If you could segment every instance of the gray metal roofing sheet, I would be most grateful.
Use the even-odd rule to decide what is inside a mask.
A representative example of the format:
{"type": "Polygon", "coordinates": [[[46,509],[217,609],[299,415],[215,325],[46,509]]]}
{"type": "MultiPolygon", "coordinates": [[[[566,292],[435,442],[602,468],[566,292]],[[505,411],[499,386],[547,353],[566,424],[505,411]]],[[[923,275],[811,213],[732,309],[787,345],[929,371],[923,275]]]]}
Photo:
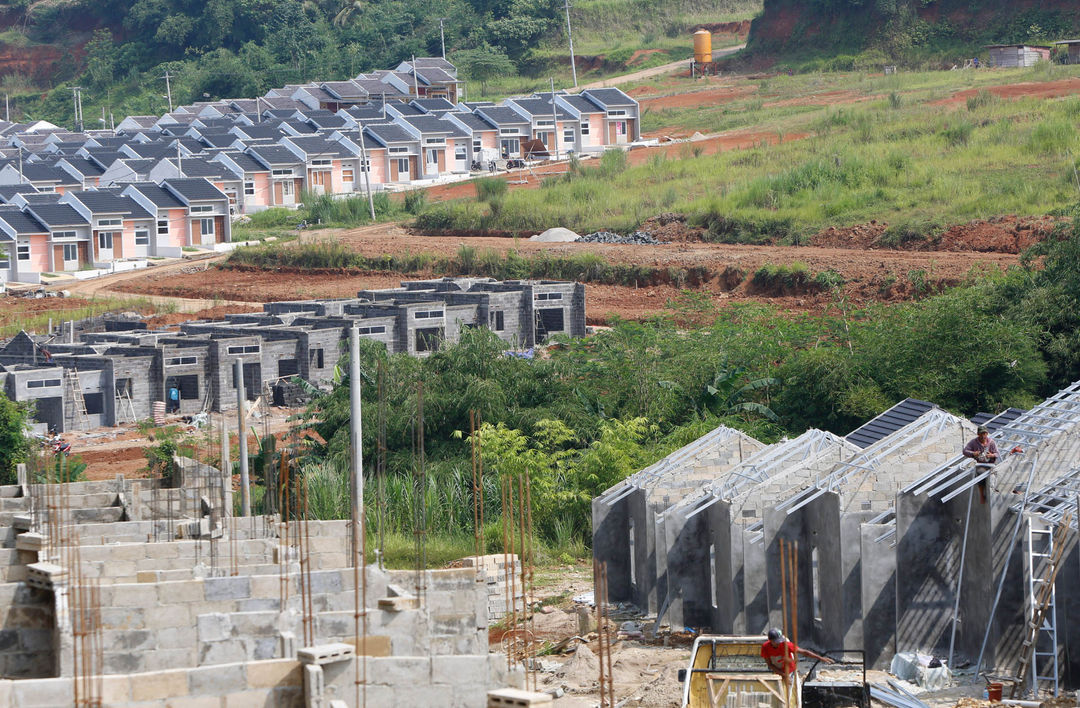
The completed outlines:
{"type": "Polygon", "coordinates": [[[174,190],[190,201],[220,200],[227,198],[220,190],[204,178],[191,178],[187,179],[168,179],[163,184],[174,190]]]}
{"type": "Polygon", "coordinates": [[[70,206],[66,204],[32,204],[29,208],[33,211],[33,215],[45,225],[51,227],[66,226],[87,225],[88,221],[70,206]]]}
{"type": "Polygon", "coordinates": [[[601,88],[597,89],[585,89],[581,95],[594,97],[606,106],[624,106],[635,105],[636,101],[620,90],[616,88],[601,88]]]}
{"type": "Polygon", "coordinates": [[[31,214],[27,213],[16,207],[5,206],[0,208],[0,219],[6,223],[18,234],[38,234],[47,233],[48,229],[34,218],[31,214]]]}
{"type": "Polygon", "coordinates": [[[158,185],[151,183],[139,183],[132,186],[147,198],[151,203],[160,208],[181,208],[185,205],[181,202],[172,194],[158,185]]]}
{"type": "Polygon", "coordinates": [[[861,448],[865,448],[914,421],[933,408],[934,404],[930,402],[909,398],[903,400],[847,435],[845,439],[861,448]]]}

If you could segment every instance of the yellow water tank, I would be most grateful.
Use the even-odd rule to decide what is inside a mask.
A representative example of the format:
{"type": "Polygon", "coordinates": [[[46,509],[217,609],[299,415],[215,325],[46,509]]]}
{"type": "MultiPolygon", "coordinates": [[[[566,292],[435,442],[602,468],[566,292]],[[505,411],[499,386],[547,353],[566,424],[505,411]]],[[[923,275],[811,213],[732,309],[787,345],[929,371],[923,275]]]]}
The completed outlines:
{"type": "Polygon", "coordinates": [[[711,32],[706,29],[700,29],[693,34],[694,62],[701,64],[712,62],[711,36],[711,32]]]}

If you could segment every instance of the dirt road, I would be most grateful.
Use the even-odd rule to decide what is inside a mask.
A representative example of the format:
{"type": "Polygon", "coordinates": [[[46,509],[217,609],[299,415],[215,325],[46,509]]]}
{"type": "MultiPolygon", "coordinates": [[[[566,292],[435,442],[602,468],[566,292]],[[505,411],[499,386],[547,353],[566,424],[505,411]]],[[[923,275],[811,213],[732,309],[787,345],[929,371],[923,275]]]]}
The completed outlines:
{"type": "MultiPolygon", "coordinates": [[[[630,73],[587,84],[580,85],[577,90],[595,89],[616,86],[665,74],[682,69],[690,70],[690,60],[685,59],[659,66],[630,73]]],[[[714,60],[728,56],[744,48],[745,44],[739,45],[714,51],[713,56],[714,60]]]]}

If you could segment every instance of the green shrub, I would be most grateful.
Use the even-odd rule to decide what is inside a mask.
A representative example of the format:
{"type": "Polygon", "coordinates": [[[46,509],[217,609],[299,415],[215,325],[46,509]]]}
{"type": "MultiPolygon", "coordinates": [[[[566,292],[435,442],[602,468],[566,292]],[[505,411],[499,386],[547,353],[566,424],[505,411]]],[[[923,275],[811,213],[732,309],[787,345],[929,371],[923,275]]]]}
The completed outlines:
{"type": "Polygon", "coordinates": [[[967,145],[974,130],[974,125],[969,121],[965,119],[957,119],[945,126],[940,133],[950,147],[957,147],[967,145]]]}
{"type": "Polygon", "coordinates": [[[479,201],[490,202],[498,200],[504,197],[508,190],[508,184],[505,180],[493,177],[479,179],[476,182],[476,188],[479,201]]]}
{"type": "Polygon", "coordinates": [[[829,290],[841,288],[845,282],[844,278],[835,270],[829,269],[818,273],[813,277],[813,282],[824,290],[829,290]]]}
{"type": "Polygon", "coordinates": [[[904,221],[890,225],[882,234],[879,239],[879,244],[890,248],[903,248],[918,242],[933,243],[940,239],[943,228],[941,224],[935,221],[927,220],[914,220],[912,221],[904,221]]]}
{"type": "Polygon", "coordinates": [[[991,105],[997,101],[997,96],[985,89],[980,89],[973,95],[968,97],[966,101],[967,111],[973,112],[981,108],[991,105]]]}
{"type": "Polygon", "coordinates": [[[620,149],[608,149],[602,155],[599,162],[598,171],[605,178],[610,178],[621,173],[627,169],[628,162],[626,153],[620,149]]]}
{"type": "Polygon", "coordinates": [[[423,190],[417,189],[407,192],[404,198],[404,207],[406,212],[415,216],[422,213],[427,203],[427,193],[423,190]]]}
{"type": "Polygon", "coordinates": [[[766,264],[760,267],[752,276],[749,285],[752,290],[766,294],[781,295],[797,294],[814,289],[817,285],[812,279],[809,267],[803,262],[796,261],[789,264],[766,264]]]}

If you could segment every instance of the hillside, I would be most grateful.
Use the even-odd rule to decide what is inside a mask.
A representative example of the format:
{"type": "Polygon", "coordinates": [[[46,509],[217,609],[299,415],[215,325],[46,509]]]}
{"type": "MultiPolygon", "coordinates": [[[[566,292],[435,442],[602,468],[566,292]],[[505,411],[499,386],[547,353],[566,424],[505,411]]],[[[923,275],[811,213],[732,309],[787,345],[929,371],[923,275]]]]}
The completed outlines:
{"type": "Polygon", "coordinates": [[[986,56],[982,45],[993,43],[1046,43],[1075,36],[1080,30],[1080,15],[1073,0],[927,0],[765,0],[763,12],[752,23],[747,53],[758,64],[780,62],[807,69],[824,69],[880,68],[880,63],[935,66],[955,64],[961,57],[986,56]]]}
{"type": "MultiPolygon", "coordinates": [[[[566,86],[571,80],[562,0],[307,0],[39,0],[0,0],[0,91],[14,96],[13,119],[42,118],[70,126],[72,114],[70,85],[83,85],[84,114],[89,117],[105,109],[117,116],[165,112],[163,72],[170,71],[175,102],[258,95],[273,87],[316,80],[338,80],[376,69],[392,68],[412,56],[437,56],[442,52],[441,17],[448,57],[458,63],[466,80],[486,80],[480,64],[499,67],[488,88],[495,94],[526,91],[548,85],[549,76],[566,86]]],[[[746,21],[761,9],[761,0],[675,0],[580,0],[570,11],[582,78],[597,78],[688,57],[691,51],[690,31],[697,24],[746,21]]],[[[731,45],[742,41],[732,34],[731,45]]]]}

